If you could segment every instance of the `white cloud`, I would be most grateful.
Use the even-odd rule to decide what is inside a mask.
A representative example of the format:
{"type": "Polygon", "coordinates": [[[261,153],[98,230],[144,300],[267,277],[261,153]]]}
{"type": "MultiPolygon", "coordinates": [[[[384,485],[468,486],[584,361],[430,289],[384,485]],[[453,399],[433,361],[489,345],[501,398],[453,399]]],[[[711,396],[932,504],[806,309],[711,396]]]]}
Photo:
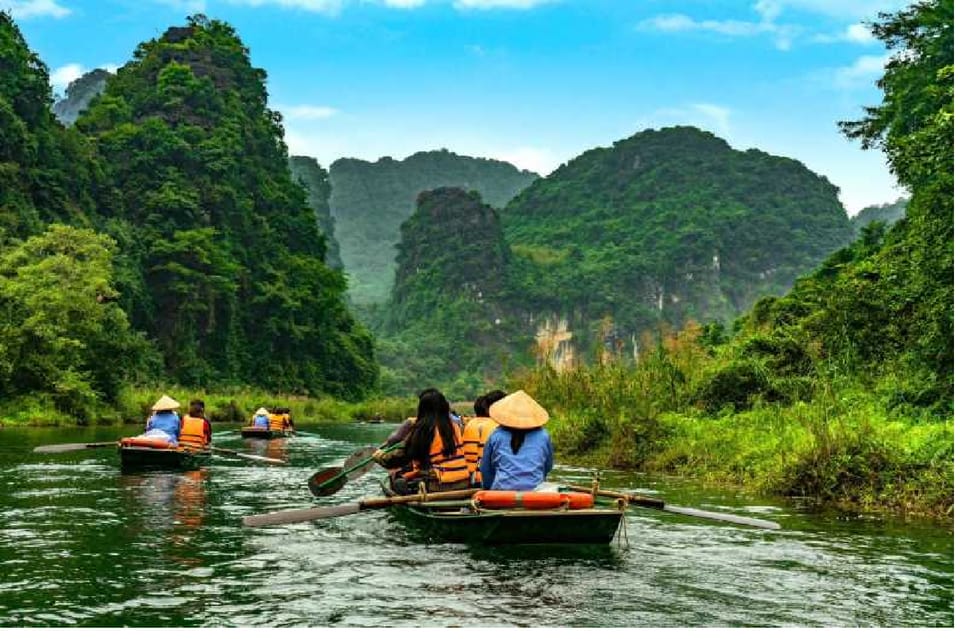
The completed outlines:
{"type": "Polygon", "coordinates": [[[19,20],[24,20],[36,17],[48,17],[61,18],[71,14],[70,10],[60,5],[54,0],[0,0],[0,10],[5,10],[9,11],[13,18],[19,20]]]}
{"type": "Polygon", "coordinates": [[[781,5],[773,0],[759,0],[752,7],[760,16],[760,21],[730,20],[696,20],[685,14],[662,14],[642,21],[636,26],[637,30],[652,30],[672,33],[693,31],[708,32],[733,37],[751,37],[765,34],[772,36],[777,49],[786,50],[791,47],[793,39],[798,31],[797,27],[779,24],[775,22],[781,11],[781,5]]]}
{"type": "Polygon", "coordinates": [[[710,103],[695,103],[680,107],[674,107],[658,109],[648,116],[641,119],[637,126],[638,129],[651,128],[657,128],[681,125],[690,125],[713,132],[719,136],[728,139],[732,134],[731,120],[732,110],[726,107],[710,103]]]}
{"type": "Polygon", "coordinates": [[[280,106],[276,107],[287,119],[306,120],[322,120],[331,118],[338,113],[337,109],[327,106],[303,105],[293,105],[291,106],[280,106]]]}
{"type": "Polygon", "coordinates": [[[834,77],[835,86],[846,89],[858,87],[868,83],[875,82],[882,74],[889,57],[885,55],[866,55],[858,57],[852,65],[835,70],[834,77]]]}
{"type": "Polygon", "coordinates": [[[830,35],[826,34],[820,34],[813,37],[812,41],[818,43],[832,43],[845,42],[863,45],[869,45],[877,43],[870,30],[865,24],[858,23],[848,25],[843,32],[830,35]]]}
{"type": "Polygon", "coordinates": [[[481,10],[504,9],[525,10],[532,9],[555,0],[455,0],[454,7],[459,10],[481,10]]]}
{"type": "Polygon", "coordinates": [[[70,82],[78,78],[86,72],[86,69],[81,65],[77,63],[71,63],[57,68],[50,72],[50,81],[52,86],[57,92],[62,93],[70,82]]]}

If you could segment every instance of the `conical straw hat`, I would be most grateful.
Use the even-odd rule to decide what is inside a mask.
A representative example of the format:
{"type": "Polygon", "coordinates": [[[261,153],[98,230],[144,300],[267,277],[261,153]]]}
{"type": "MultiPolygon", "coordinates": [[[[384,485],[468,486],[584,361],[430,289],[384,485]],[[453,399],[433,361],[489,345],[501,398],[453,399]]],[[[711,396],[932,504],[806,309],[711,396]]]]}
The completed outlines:
{"type": "Polygon", "coordinates": [[[165,410],[173,410],[181,406],[178,402],[165,394],[153,405],[152,410],[156,411],[165,410]]]}
{"type": "Polygon", "coordinates": [[[255,415],[269,415],[268,411],[263,407],[260,407],[255,413],[255,415]]]}
{"type": "Polygon", "coordinates": [[[489,414],[491,418],[501,425],[518,429],[532,429],[545,425],[549,419],[549,413],[523,390],[519,390],[492,404],[489,409],[489,414]]]}

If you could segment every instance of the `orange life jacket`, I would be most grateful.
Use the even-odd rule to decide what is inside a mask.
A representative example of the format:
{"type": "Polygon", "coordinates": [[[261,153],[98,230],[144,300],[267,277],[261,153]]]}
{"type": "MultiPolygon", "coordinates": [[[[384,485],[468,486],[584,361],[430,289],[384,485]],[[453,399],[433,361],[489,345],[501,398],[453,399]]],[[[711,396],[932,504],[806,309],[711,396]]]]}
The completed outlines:
{"type": "Polygon", "coordinates": [[[199,417],[184,416],[179,437],[179,441],[182,446],[190,448],[205,448],[208,442],[205,435],[204,428],[205,419],[199,417]]]}
{"type": "Polygon", "coordinates": [[[479,466],[482,459],[485,442],[493,431],[499,424],[489,417],[473,417],[467,423],[464,429],[463,439],[464,453],[468,470],[472,477],[472,483],[477,484],[482,483],[482,476],[479,470],[479,466]]]}
{"type": "MultiPolygon", "coordinates": [[[[438,428],[434,427],[434,435],[429,454],[430,465],[429,471],[438,482],[442,484],[464,481],[470,478],[464,456],[462,439],[459,428],[452,423],[456,444],[454,452],[448,456],[444,455],[443,448],[443,441],[438,428]]],[[[421,476],[421,469],[419,460],[413,460],[412,469],[402,474],[404,478],[413,479],[421,476]]]]}
{"type": "Polygon", "coordinates": [[[269,416],[270,430],[283,430],[285,426],[285,416],[282,414],[275,414],[271,413],[269,416]]]}

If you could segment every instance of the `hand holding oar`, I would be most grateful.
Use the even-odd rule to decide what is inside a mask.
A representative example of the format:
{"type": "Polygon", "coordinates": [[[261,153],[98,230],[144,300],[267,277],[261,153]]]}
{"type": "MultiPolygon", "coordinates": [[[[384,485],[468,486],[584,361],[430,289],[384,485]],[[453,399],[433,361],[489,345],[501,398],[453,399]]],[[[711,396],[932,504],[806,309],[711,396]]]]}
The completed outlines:
{"type": "Polygon", "coordinates": [[[355,503],[326,507],[319,507],[280,511],[259,515],[245,516],[242,521],[245,526],[255,527],[293,523],[336,517],[354,514],[364,510],[387,508],[396,504],[429,502],[470,497],[480,489],[465,489],[461,490],[379,498],[367,498],[355,503]]]}
{"type": "Polygon", "coordinates": [[[38,446],[33,449],[33,453],[55,453],[82,450],[93,448],[100,448],[113,446],[117,445],[118,441],[112,441],[108,442],[76,443],[38,446]]]}
{"type": "MultiPolygon", "coordinates": [[[[374,446],[368,446],[357,451],[347,458],[342,467],[327,467],[313,474],[308,481],[308,486],[312,494],[319,497],[332,495],[339,491],[349,480],[355,479],[364,474],[368,471],[373,460],[372,455],[378,448],[374,446]]],[[[405,443],[399,442],[384,448],[382,452],[388,452],[396,449],[405,443]]]]}
{"type": "Polygon", "coordinates": [[[211,451],[215,453],[239,458],[254,461],[280,465],[286,465],[285,460],[276,459],[255,455],[237,452],[229,449],[214,447],[211,446],[211,451]]]}
{"type": "MultiPolygon", "coordinates": [[[[596,490],[596,495],[624,500],[628,503],[642,507],[650,508],[678,514],[715,520],[774,530],[781,529],[780,525],[775,522],[729,514],[684,507],[672,506],[658,499],[639,495],[605,490],[596,490]]],[[[568,489],[575,492],[593,493],[592,489],[585,487],[569,485],[568,489]]]]}

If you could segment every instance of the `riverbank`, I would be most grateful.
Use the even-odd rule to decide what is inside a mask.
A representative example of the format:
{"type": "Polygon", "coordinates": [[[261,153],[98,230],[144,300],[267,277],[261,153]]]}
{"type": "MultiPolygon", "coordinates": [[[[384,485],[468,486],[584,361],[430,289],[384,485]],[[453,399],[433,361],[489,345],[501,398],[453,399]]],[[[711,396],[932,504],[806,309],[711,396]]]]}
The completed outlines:
{"type": "Polygon", "coordinates": [[[250,388],[223,389],[208,391],[173,386],[161,388],[128,388],[122,392],[116,405],[100,405],[86,415],[75,415],[61,412],[47,396],[35,395],[0,402],[0,426],[53,426],[108,425],[143,422],[150,413],[151,407],[162,394],[167,394],[179,401],[185,411],[190,400],[195,398],[204,399],[207,417],[214,422],[245,422],[261,406],[271,409],[277,407],[290,408],[295,421],[318,422],[348,422],[367,421],[379,416],[387,422],[398,422],[417,411],[415,398],[374,398],[358,403],[352,403],[329,397],[311,397],[303,395],[277,394],[250,388]]]}
{"type": "Polygon", "coordinates": [[[730,411],[714,416],[692,409],[680,412],[658,412],[637,395],[634,402],[621,396],[622,404],[600,395],[586,408],[569,397],[564,405],[551,411],[551,432],[560,460],[579,465],[649,472],[695,479],[705,484],[740,486],[757,493],[798,498],[812,508],[924,518],[952,523],[954,502],[954,430],[952,420],[921,416],[892,417],[874,403],[869,395],[851,392],[842,397],[820,392],[810,401],[790,405],[758,404],[743,413],[730,411]]]}

